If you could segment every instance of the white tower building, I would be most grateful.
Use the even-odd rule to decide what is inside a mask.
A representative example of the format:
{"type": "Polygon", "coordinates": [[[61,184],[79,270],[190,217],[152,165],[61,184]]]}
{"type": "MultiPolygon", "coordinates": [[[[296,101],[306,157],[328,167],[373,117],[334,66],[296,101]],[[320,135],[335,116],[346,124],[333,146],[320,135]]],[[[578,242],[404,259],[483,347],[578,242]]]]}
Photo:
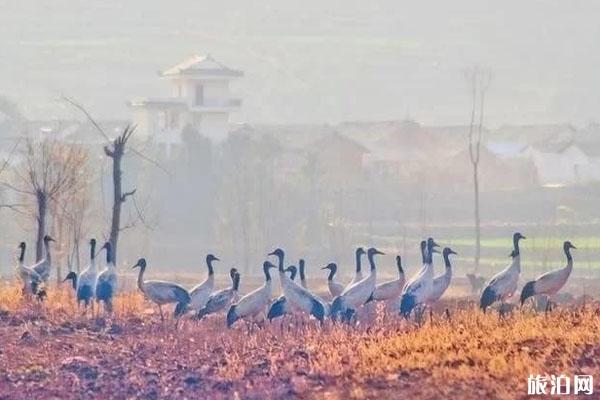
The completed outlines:
{"type": "Polygon", "coordinates": [[[165,98],[148,98],[134,99],[128,103],[133,113],[133,121],[140,135],[146,136],[157,143],[164,144],[169,148],[171,144],[180,144],[182,139],[181,132],[187,126],[191,126],[202,135],[218,142],[226,138],[229,128],[229,114],[240,109],[241,100],[230,96],[230,82],[239,77],[243,76],[243,72],[229,68],[208,55],[206,56],[195,56],[162,72],[160,76],[170,82],[172,89],[172,96],[165,98]]]}

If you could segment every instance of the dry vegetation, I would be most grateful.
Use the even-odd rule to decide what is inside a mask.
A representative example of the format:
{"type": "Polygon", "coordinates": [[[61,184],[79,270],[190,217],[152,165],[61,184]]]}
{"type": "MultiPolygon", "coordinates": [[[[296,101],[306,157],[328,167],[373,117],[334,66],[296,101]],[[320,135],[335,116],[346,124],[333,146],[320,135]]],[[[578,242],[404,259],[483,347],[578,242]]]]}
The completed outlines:
{"type": "Polygon", "coordinates": [[[217,398],[400,398],[407,395],[417,398],[520,398],[526,394],[526,379],[530,373],[594,374],[600,380],[600,304],[560,309],[548,315],[518,312],[502,321],[497,314],[484,315],[475,310],[471,301],[452,302],[450,319],[440,312],[421,327],[385,315],[382,309],[369,311],[373,324],[361,323],[356,326],[333,326],[329,321],[321,329],[313,321],[295,317],[250,331],[243,323],[230,330],[225,329],[222,315],[202,321],[184,320],[176,330],[172,321],[162,323],[138,293],[123,294],[118,300],[114,319],[84,317],[75,309],[70,289],[52,290],[48,299],[42,306],[23,302],[16,285],[0,285],[0,398],[217,398]]]}

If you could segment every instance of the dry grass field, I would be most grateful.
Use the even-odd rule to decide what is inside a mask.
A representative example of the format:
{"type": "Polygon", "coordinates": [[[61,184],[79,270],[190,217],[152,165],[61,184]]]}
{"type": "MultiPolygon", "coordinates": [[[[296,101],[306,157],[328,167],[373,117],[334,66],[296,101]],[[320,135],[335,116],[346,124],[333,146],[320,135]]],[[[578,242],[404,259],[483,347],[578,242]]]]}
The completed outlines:
{"type": "Polygon", "coordinates": [[[47,301],[40,305],[24,301],[16,284],[0,285],[0,399],[171,398],[276,399],[280,398],[327,399],[367,398],[419,398],[510,399],[526,397],[528,374],[590,374],[596,377],[595,392],[600,394],[600,304],[592,303],[582,306],[562,307],[547,315],[534,313],[530,310],[518,311],[502,320],[497,313],[481,314],[470,300],[450,300],[420,327],[385,313],[381,306],[367,310],[356,325],[335,325],[328,321],[322,326],[300,316],[290,316],[259,329],[240,323],[230,330],[225,327],[223,315],[200,321],[184,318],[176,329],[172,320],[161,322],[153,307],[136,292],[120,295],[113,318],[83,316],[75,309],[72,291],[65,288],[51,290],[47,301]]]}

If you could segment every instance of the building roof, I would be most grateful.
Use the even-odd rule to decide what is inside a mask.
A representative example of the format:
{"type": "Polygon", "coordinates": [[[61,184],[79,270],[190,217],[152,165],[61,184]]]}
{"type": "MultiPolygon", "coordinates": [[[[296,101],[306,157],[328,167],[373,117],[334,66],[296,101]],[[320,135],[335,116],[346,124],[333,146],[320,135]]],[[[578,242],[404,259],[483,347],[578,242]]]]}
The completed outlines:
{"type": "Polygon", "coordinates": [[[210,55],[201,56],[199,55],[195,55],[190,58],[162,72],[161,75],[167,77],[182,75],[191,76],[203,75],[214,76],[224,76],[235,77],[242,76],[243,72],[238,70],[232,69],[217,61],[210,55]]]}

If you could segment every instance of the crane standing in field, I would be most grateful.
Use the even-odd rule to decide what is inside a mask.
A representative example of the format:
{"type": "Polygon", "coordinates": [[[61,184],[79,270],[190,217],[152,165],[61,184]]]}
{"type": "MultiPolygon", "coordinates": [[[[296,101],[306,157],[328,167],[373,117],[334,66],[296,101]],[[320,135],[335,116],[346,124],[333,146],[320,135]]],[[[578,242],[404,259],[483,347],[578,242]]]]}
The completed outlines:
{"type": "Polygon", "coordinates": [[[161,321],[164,321],[164,316],[162,306],[166,304],[176,304],[174,315],[175,318],[179,317],[186,311],[190,301],[190,296],[187,290],[178,284],[166,281],[156,280],[144,280],[143,278],[147,265],[146,258],[140,258],[136,264],[131,269],[140,268],[137,283],[139,289],[146,297],[157,305],[160,313],[161,321]]]}
{"type": "Polygon", "coordinates": [[[78,278],[76,294],[78,307],[82,301],[85,307],[84,312],[87,311],[87,307],[91,304],[93,310],[93,300],[95,296],[96,284],[97,286],[98,273],[95,254],[96,240],[92,238],[89,243],[90,245],[90,263],[88,267],[82,271],[78,278]]]}
{"type": "Polygon", "coordinates": [[[286,275],[284,267],[284,251],[279,248],[268,254],[278,257],[278,267],[281,287],[286,299],[290,304],[293,309],[299,309],[323,322],[325,315],[325,306],[322,300],[307,289],[297,284],[286,275]]]}
{"type": "Polygon", "coordinates": [[[347,320],[349,315],[353,315],[357,308],[365,304],[373,294],[376,284],[376,265],[374,259],[374,255],[383,255],[384,253],[374,248],[368,248],[367,255],[370,266],[370,274],[366,277],[345,289],[340,296],[337,297],[333,300],[330,311],[332,318],[336,318],[340,316],[347,320]]]}
{"type": "Polygon", "coordinates": [[[480,303],[480,307],[485,313],[487,308],[495,302],[499,300],[504,302],[514,294],[517,289],[521,268],[521,259],[520,254],[519,241],[527,238],[517,231],[513,236],[513,250],[511,254],[512,259],[508,266],[490,279],[482,293],[480,303]]]}
{"type": "Polygon", "coordinates": [[[24,262],[26,247],[26,242],[21,242],[18,247],[20,251],[18,259],[17,272],[19,276],[23,283],[23,294],[27,296],[34,294],[38,286],[42,281],[42,279],[36,271],[32,268],[25,265],[24,262]]]}
{"type": "Polygon", "coordinates": [[[265,283],[258,288],[244,296],[230,307],[227,314],[227,326],[230,327],[239,319],[251,318],[255,318],[259,315],[264,312],[271,299],[272,291],[272,279],[270,273],[270,269],[276,268],[273,264],[266,260],[263,264],[263,272],[265,276],[265,283]]]}
{"type": "MultiPolygon", "coordinates": [[[[435,248],[440,246],[430,237],[425,244],[426,250],[424,253],[424,265],[418,274],[407,283],[403,289],[402,295],[400,301],[400,313],[403,317],[408,318],[413,309],[418,305],[426,305],[432,291],[434,274],[433,263],[433,253],[438,252],[435,248]]],[[[421,250],[424,247],[422,243],[421,250]]]]}
{"type": "Polygon", "coordinates": [[[451,254],[452,255],[458,254],[449,248],[445,247],[442,252],[443,257],[445,266],[445,271],[442,275],[435,277],[433,281],[433,285],[431,293],[427,303],[431,305],[438,301],[443,295],[449,287],[452,277],[452,266],[449,258],[451,254]]]}
{"type": "Polygon", "coordinates": [[[552,271],[543,274],[534,280],[526,283],[522,290],[520,298],[522,306],[526,300],[530,297],[538,295],[544,295],[549,296],[546,305],[546,312],[551,308],[551,297],[555,295],[566,283],[573,269],[573,259],[570,251],[577,248],[569,241],[565,241],[563,245],[563,250],[567,260],[567,264],[565,267],[552,271]]]}
{"type": "Polygon", "coordinates": [[[98,276],[96,288],[96,298],[98,302],[103,302],[105,311],[110,314],[113,310],[113,299],[117,289],[117,280],[116,267],[112,255],[112,248],[110,242],[106,242],[102,248],[102,249],[106,250],[106,267],[98,276]]]}
{"type": "MultiPolygon", "coordinates": [[[[290,305],[284,293],[275,300],[271,304],[268,309],[267,316],[267,320],[271,321],[276,318],[280,317],[286,314],[290,311],[290,305]]],[[[290,272],[290,278],[293,282],[297,274],[297,270],[295,266],[291,265],[285,269],[286,272],[290,272]]]]}
{"type": "Polygon", "coordinates": [[[230,305],[237,295],[239,288],[240,274],[235,267],[230,270],[230,276],[232,281],[232,285],[226,289],[222,289],[211,294],[208,299],[205,306],[198,311],[197,318],[200,319],[207,315],[219,312],[229,305],[230,305]]]}
{"type": "Polygon", "coordinates": [[[212,254],[208,254],[206,257],[206,264],[208,271],[208,276],[204,281],[193,288],[189,292],[191,297],[190,308],[197,312],[205,305],[214,287],[214,276],[213,261],[220,261],[217,257],[212,254]]]}

